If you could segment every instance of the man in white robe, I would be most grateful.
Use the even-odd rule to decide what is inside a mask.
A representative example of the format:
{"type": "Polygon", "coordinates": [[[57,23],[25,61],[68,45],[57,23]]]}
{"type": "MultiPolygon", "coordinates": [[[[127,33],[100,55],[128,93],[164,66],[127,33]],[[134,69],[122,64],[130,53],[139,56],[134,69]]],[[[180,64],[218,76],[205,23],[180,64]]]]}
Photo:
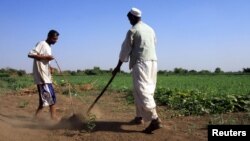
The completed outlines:
{"type": "Polygon", "coordinates": [[[137,124],[141,124],[145,121],[152,121],[149,125],[143,132],[147,133],[151,133],[153,131],[162,127],[161,120],[160,120],[156,111],[156,104],[154,98],[154,94],[156,86],[157,76],[157,59],[155,47],[156,47],[156,36],[154,30],[148,25],[141,21],[141,12],[138,8],[133,8],[128,12],[127,16],[129,20],[132,27],[127,33],[126,37],[122,45],[117,66],[112,73],[114,74],[120,71],[120,68],[123,62],[129,62],[129,68],[132,69],[133,85],[133,94],[135,101],[136,111],[136,115],[133,122],[137,124]]]}

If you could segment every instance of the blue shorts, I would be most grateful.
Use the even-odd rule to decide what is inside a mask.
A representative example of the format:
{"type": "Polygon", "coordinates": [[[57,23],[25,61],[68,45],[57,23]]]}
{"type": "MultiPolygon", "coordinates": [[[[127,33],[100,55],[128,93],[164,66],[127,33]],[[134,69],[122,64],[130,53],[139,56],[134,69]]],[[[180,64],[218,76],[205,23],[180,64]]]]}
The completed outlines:
{"type": "Polygon", "coordinates": [[[54,89],[51,83],[46,83],[48,84],[38,84],[37,86],[39,94],[39,102],[40,106],[50,106],[55,104],[56,102],[56,96],[54,90],[54,89]]]}

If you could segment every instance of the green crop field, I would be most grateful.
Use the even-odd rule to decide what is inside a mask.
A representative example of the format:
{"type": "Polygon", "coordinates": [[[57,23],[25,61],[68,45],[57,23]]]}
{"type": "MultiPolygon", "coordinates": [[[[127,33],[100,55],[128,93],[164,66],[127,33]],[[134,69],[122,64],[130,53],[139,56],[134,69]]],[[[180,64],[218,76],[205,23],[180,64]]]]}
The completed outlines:
{"type": "MultiPolygon", "coordinates": [[[[208,113],[208,114],[232,112],[245,111],[249,111],[250,99],[250,75],[167,75],[158,75],[157,82],[157,86],[155,94],[155,98],[159,106],[160,105],[167,106],[173,109],[178,110],[185,115],[199,115],[208,113]]],[[[56,86],[65,86],[66,83],[69,83],[73,87],[72,92],[84,95],[85,91],[79,89],[82,85],[88,84],[92,86],[94,90],[99,91],[104,87],[111,77],[112,75],[104,74],[102,75],[76,75],[54,76],[53,79],[56,86]]],[[[1,94],[11,91],[17,91],[23,88],[34,86],[32,76],[28,75],[24,76],[15,76],[2,75],[0,78],[0,86],[1,94]]],[[[133,103],[132,90],[132,79],[130,75],[120,74],[115,77],[115,78],[109,87],[107,91],[113,91],[124,94],[125,93],[129,103],[133,103]]]]}

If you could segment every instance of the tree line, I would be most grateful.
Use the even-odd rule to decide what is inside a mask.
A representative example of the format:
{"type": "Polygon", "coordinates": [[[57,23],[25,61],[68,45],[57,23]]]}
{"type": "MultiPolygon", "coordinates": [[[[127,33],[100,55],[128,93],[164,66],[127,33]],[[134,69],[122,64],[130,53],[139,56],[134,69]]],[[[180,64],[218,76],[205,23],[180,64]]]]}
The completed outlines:
{"type": "Polygon", "coordinates": [[[242,71],[232,72],[234,71],[228,72],[226,72],[221,69],[222,68],[217,67],[214,71],[204,70],[196,71],[198,70],[189,70],[182,68],[174,68],[174,70],[173,71],[169,70],[171,71],[165,70],[160,70],[159,69],[158,74],[167,74],[165,75],[172,74],[250,74],[250,68],[243,68],[242,71]]]}
{"type": "MultiPolygon", "coordinates": [[[[182,68],[175,68],[172,70],[160,70],[159,69],[158,74],[164,75],[179,74],[183,75],[188,74],[250,74],[250,68],[243,68],[242,71],[232,72],[224,72],[221,68],[217,67],[214,71],[204,70],[199,71],[195,70],[189,70],[182,68]]],[[[55,68],[53,74],[56,75],[96,75],[109,74],[114,70],[111,68],[108,70],[104,70],[99,67],[94,67],[91,69],[87,69],[81,70],[79,69],[75,71],[70,70],[66,70],[61,72],[56,69],[55,68]]],[[[19,70],[11,68],[3,68],[1,69],[0,70],[0,77],[6,77],[15,75],[17,76],[21,76],[29,74],[24,70],[19,70]]],[[[129,74],[129,72],[121,71],[122,74],[129,74]]]]}

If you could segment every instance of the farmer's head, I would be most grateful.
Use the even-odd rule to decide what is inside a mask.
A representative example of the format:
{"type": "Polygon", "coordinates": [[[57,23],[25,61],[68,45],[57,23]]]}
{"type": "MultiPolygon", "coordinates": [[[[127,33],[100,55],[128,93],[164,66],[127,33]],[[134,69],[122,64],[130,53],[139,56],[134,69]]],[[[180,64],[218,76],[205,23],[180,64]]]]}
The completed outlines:
{"type": "Polygon", "coordinates": [[[57,42],[59,34],[56,30],[51,30],[48,32],[47,41],[49,44],[55,44],[57,42]]]}
{"type": "Polygon", "coordinates": [[[141,11],[140,10],[136,8],[132,8],[128,13],[127,16],[129,20],[131,25],[133,25],[133,26],[141,20],[141,11]]]}

